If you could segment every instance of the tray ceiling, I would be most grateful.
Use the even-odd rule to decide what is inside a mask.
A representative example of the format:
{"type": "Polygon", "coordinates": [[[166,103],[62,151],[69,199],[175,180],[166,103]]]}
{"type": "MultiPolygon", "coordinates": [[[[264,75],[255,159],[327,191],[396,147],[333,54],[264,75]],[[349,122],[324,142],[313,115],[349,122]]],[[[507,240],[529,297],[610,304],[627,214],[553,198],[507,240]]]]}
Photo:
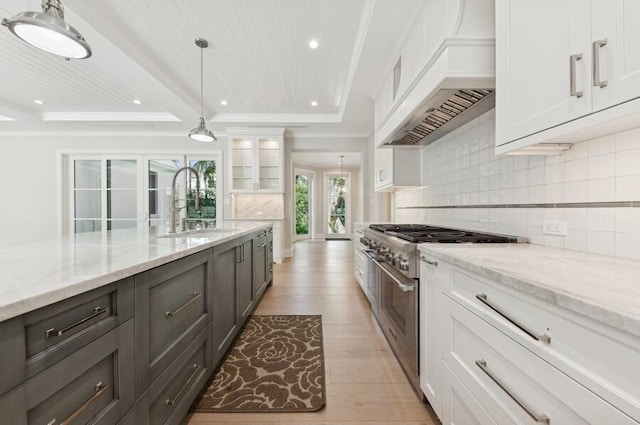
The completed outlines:
{"type": "MultiPolygon", "coordinates": [[[[0,26],[0,69],[4,78],[0,88],[0,115],[16,121],[0,120],[0,132],[24,129],[54,130],[110,122],[116,129],[120,123],[140,122],[142,131],[151,123],[156,128],[177,131],[192,127],[199,115],[200,49],[193,44],[196,37],[208,39],[210,48],[204,50],[205,117],[218,132],[227,125],[282,124],[297,133],[366,134],[371,131],[373,120],[372,96],[409,20],[423,0],[116,0],[93,2],[82,0],[63,0],[66,10],[65,20],[81,32],[93,48],[93,56],[87,60],[66,61],[26,45],[0,26]],[[318,39],[319,48],[309,49],[309,39],[318,39]],[[44,101],[42,105],[34,103],[36,99],[44,101]]],[[[26,10],[40,10],[40,0],[4,0],[0,6],[0,19],[26,10]]]]}

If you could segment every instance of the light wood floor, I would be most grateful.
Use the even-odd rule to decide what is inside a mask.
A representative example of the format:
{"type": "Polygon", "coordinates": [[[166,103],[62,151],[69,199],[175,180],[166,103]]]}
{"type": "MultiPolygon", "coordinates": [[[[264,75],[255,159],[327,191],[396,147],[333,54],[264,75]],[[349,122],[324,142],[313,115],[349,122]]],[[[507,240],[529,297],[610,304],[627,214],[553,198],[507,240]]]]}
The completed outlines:
{"type": "Polygon", "coordinates": [[[188,425],[255,424],[297,424],[310,425],[331,424],[426,425],[439,424],[429,406],[422,402],[409,384],[370,311],[367,301],[354,278],[353,269],[353,246],[351,241],[303,241],[295,244],[295,256],[274,268],[274,284],[266,293],[255,314],[322,314],[326,372],[327,406],[319,412],[295,414],[290,413],[232,414],[193,414],[184,421],[188,425]]]}

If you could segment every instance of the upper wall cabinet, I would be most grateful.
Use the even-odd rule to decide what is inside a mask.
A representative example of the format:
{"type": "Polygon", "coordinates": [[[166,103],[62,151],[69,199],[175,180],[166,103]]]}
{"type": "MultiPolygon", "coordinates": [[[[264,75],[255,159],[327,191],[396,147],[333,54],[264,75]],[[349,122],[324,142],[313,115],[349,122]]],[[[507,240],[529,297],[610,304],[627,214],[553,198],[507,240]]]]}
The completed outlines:
{"type": "Polygon", "coordinates": [[[531,2],[512,0],[496,0],[496,153],[504,153],[525,148],[538,143],[561,142],[575,142],[636,126],[640,110],[640,28],[637,23],[640,19],[640,2],[632,0],[570,0],[564,1],[546,0],[531,2]]]}
{"type": "Polygon", "coordinates": [[[283,128],[277,131],[265,133],[264,129],[259,133],[252,133],[249,129],[241,130],[228,130],[229,173],[230,193],[249,192],[272,193],[283,193],[284,169],[284,149],[283,128]]]}
{"type": "Polygon", "coordinates": [[[374,187],[375,191],[392,191],[404,188],[420,186],[420,151],[410,148],[406,149],[400,148],[376,148],[374,156],[375,164],[375,176],[374,187]]]}

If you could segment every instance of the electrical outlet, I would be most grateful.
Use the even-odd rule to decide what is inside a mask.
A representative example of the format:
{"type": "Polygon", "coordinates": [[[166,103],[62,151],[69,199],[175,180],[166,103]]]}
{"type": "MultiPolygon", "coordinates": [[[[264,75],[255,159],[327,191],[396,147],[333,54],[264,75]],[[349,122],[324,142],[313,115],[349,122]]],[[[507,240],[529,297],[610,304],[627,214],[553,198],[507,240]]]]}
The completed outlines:
{"type": "Polygon", "coordinates": [[[557,235],[566,236],[566,221],[544,220],[543,223],[543,234],[553,235],[557,235]]]}

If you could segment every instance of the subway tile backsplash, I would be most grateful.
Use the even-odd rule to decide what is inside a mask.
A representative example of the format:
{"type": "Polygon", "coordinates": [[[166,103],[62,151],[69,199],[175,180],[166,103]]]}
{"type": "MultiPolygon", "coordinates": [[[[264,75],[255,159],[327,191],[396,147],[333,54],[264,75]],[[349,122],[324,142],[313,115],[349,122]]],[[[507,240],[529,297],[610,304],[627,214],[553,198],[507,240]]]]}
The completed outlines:
{"type": "Polygon", "coordinates": [[[579,143],[561,155],[551,156],[496,156],[494,152],[495,134],[494,111],[490,111],[421,150],[422,160],[422,188],[395,192],[395,222],[417,222],[526,236],[532,243],[581,251],[629,258],[640,259],[640,128],[579,143]],[[544,220],[560,220],[566,222],[567,236],[546,235],[541,232],[544,220]]]}

